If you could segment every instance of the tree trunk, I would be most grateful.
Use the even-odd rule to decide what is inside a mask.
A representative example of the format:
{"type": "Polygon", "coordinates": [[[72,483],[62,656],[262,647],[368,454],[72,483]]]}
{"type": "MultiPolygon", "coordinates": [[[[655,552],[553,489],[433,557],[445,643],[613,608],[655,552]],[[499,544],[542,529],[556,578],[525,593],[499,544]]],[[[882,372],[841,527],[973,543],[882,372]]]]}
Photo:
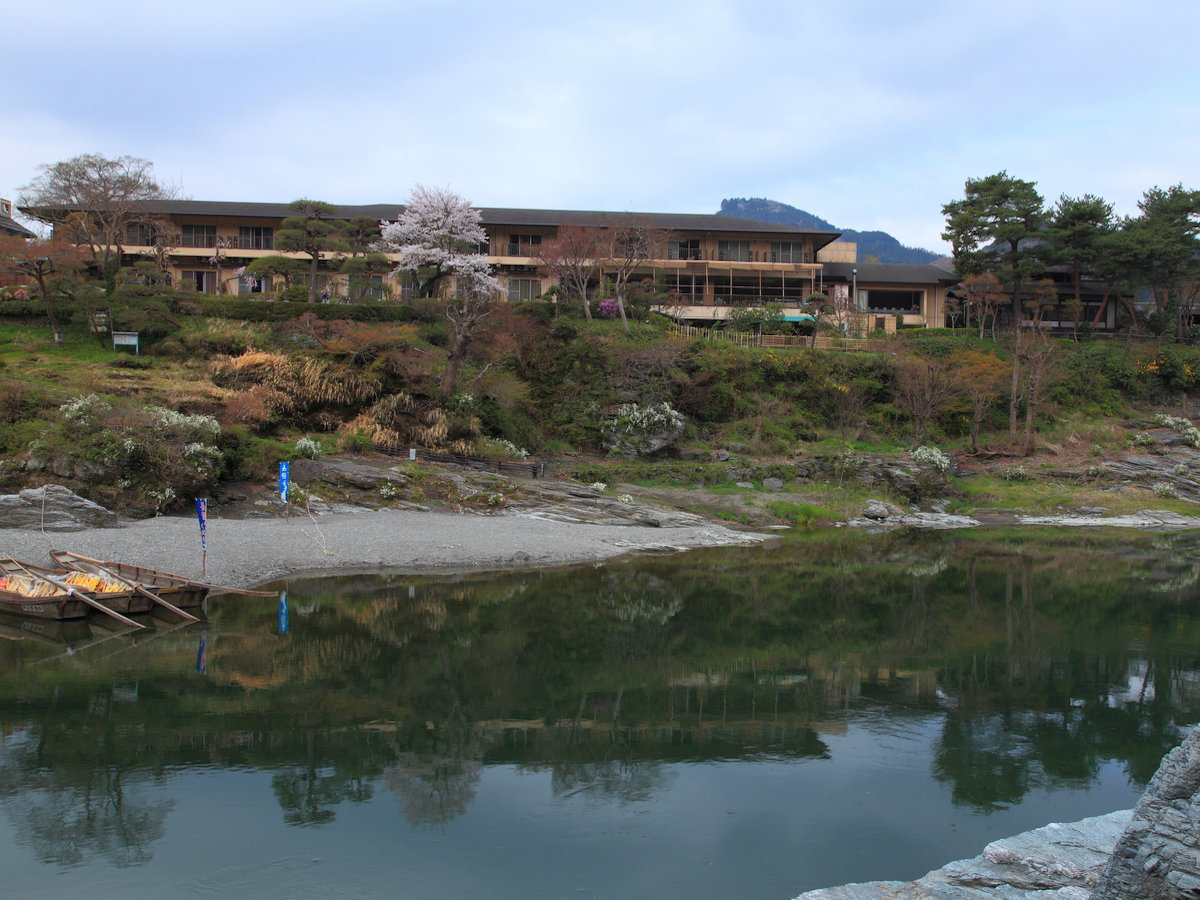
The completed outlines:
{"type": "Polygon", "coordinates": [[[319,256],[315,253],[311,259],[309,270],[308,302],[312,303],[316,303],[317,275],[319,256]]]}
{"type": "Polygon", "coordinates": [[[1017,421],[1020,396],[1019,392],[1020,372],[1019,347],[1019,331],[1014,337],[1013,359],[1010,389],[1009,430],[1010,444],[1015,445],[1017,440],[1017,421]]]}

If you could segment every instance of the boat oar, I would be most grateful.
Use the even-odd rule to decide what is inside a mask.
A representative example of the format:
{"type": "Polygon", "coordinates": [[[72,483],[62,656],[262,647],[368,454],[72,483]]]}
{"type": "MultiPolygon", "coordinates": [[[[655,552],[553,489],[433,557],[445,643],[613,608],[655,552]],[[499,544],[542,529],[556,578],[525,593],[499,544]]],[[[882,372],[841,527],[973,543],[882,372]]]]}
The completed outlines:
{"type": "Polygon", "coordinates": [[[113,610],[86,594],[77,590],[67,583],[46,577],[45,580],[64,589],[67,593],[91,607],[114,618],[123,623],[138,628],[144,628],[144,625],[113,610]]]}
{"type": "Polygon", "coordinates": [[[144,585],[126,578],[108,568],[98,564],[92,564],[95,568],[111,579],[123,584],[175,614],[183,618],[198,623],[199,618],[183,610],[156,594],[147,589],[144,585]]]}
{"type": "Polygon", "coordinates": [[[15,560],[13,560],[17,567],[31,578],[46,582],[65,591],[69,595],[125,624],[138,628],[144,628],[145,626],[107,607],[98,601],[84,593],[77,590],[68,583],[43,575],[31,571],[15,560]]]}

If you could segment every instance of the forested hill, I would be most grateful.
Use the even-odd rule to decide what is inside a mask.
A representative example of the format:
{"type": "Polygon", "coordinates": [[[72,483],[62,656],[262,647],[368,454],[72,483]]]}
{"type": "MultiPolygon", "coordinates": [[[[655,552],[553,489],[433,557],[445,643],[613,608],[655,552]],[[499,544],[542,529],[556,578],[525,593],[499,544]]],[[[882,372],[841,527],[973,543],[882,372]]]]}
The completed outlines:
{"type": "Polygon", "coordinates": [[[783,203],[763,198],[729,198],[721,201],[720,214],[800,227],[842,232],[842,240],[858,243],[858,261],[863,262],[874,260],[884,263],[924,264],[940,258],[939,254],[919,248],[904,246],[888,233],[879,231],[861,231],[839,228],[820,218],[805,211],[783,203]]]}

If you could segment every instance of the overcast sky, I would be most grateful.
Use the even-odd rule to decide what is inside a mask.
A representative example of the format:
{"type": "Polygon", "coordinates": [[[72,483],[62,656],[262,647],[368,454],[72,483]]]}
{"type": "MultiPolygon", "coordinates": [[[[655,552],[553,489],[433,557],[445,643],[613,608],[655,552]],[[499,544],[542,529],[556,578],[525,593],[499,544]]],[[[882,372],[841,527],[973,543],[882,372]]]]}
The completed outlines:
{"type": "Polygon", "coordinates": [[[887,230],[904,243],[943,252],[941,205],[962,195],[964,180],[1001,171],[1036,183],[1045,199],[1096,193],[1130,214],[1146,188],[1180,183],[1200,189],[1200,4],[1194,0],[908,0],[643,0],[594,3],[425,0],[239,0],[178,5],[146,0],[9,2],[1,16],[5,75],[0,106],[0,195],[14,199],[40,166],[87,152],[144,157],[190,199],[288,202],[303,196],[335,203],[404,202],[414,184],[449,187],[478,206],[715,213],[724,197],[768,197],[806,210],[840,227],[887,230]]]}

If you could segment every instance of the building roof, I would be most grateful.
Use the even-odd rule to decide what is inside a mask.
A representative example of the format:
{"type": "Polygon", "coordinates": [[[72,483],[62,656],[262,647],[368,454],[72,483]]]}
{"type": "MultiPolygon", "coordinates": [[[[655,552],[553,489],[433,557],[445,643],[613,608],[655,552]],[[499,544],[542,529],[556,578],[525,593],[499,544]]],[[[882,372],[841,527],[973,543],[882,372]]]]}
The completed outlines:
{"type": "Polygon", "coordinates": [[[0,233],[8,234],[26,238],[36,237],[35,233],[13,219],[4,216],[0,216],[0,233]]]}
{"type": "MultiPolygon", "coordinates": [[[[840,232],[790,226],[717,214],[635,213],[606,211],[555,210],[479,207],[482,224],[490,226],[551,227],[570,224],[601,225],[631,217],[650,222],[657,227],[673,231],[736,232],[788,236],[812,236],[818,249],[840,237],[840,232]]],[[[249,218],[285,218],[293,214],[286,203],[179,200],[144,201],[140,207],[150,214],[183,216],[249,218]]],[[[367,205],[335,205],[334,218],[347,219],[362,216],[389,221],[397,219],[404,208],[402,204],[371,204],[367,205]]]]}
{"type": "Polygon", "coordinates": [[[849,282],[856,277],[859,283],[927,284],[934,283],[957,284],[961,279],[935,264],[850,263],[830,262],[823,265],[823,278],[827,281],[842,281],[849,282]]]}

